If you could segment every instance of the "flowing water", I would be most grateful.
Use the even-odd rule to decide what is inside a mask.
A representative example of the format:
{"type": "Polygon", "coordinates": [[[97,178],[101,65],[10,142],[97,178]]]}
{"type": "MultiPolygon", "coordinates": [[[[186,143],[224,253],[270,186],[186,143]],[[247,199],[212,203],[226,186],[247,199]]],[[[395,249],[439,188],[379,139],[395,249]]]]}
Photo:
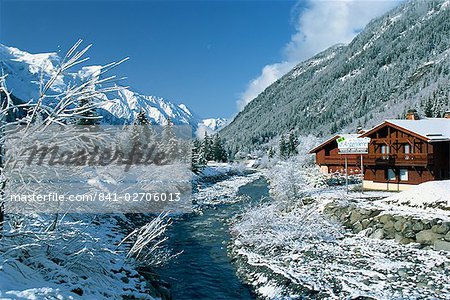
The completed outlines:
{"type": "Polygon", "coordinates": [[[248,200],[243,201],[232,204],[223,204],[203,209],[203,214],[190,214],[174,221],[169,232],[168,246],[172,248],[175,253],[183,251],[180,255],[158,271],[162,279],[170,284],[170,289],[174,300],[185,299],[191,300],[196,299],[255,299],[249,286],[245,285],[236,275],[236,270],[230,258],[227,254],[227,245],[230,240],[230,235],[227,221],[247,206],[256,204],[269,195],[267,182],[261,178],[244,186],[239,189],[238,195],[247,196],[248,200]]]}

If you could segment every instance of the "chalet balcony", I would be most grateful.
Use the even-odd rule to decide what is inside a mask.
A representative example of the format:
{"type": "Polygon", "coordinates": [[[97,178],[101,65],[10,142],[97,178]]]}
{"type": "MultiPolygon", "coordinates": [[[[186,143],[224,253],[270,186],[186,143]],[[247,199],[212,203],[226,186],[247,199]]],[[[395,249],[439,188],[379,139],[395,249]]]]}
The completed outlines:
{"type": "Polygon", "coordinates": [[[414,154],[370,154],[364,156],[364,165],[375,165],[398,166],[421,166],[425,167],[434,163],[434,154],[412,153],[414,154]]]}
{"type": "MultiPolygon", "coordinates": [[[[325,164],[330,165],[344,165],[345,163],[345,157],[344,155],[340,155],[338,156],[325,156],[324,160],[325,164]]],[[[358,167],[361,164],[360,157],[351,156],[347,156],[347,159],[348,165],[353,166],[357,165],[358,167]]]]}

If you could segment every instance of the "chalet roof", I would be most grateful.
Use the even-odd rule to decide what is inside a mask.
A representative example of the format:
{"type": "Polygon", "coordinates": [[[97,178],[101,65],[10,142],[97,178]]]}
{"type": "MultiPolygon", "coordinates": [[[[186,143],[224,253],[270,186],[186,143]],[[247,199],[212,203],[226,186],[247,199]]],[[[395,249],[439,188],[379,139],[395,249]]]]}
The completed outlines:
{"type": "Polygon", "coordinates": [[[309,151],[310,154],[315,153],[330,143],[341,137],[350,138],[356,138],[362,135],[360,134],[337,134],[316,147],[309,151]]]}
{"type": "Polygon", "coordinates": [[[378,129],[378,128],[387,123],[389,123],[397,127],[402,128],[419,136],[426,140],[431,142],[436,141],[446,141],[450,140],[450,119],[444,118],[428,118],[424,119],[415,120],[399,119],[395,119],[387,120],[381,124],[375,127],[361,136],[366,136],[372,133],[378,129]]]}

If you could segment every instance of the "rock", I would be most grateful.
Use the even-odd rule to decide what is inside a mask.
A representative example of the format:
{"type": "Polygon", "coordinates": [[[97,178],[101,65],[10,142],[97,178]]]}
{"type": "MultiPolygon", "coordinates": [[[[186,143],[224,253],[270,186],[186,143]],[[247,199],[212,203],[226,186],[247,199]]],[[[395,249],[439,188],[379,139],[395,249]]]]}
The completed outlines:
{"type": "Polygon", "coordinates": [[[410,238],[404,237],[404,238],[400,240],[400,244],[409,244],[414,242],[414,240],[410,238]]]}
{"type": "Polygon", "coordinates": [[[374,210],[370,213],[370,217],[374,217],[378,216],[381,212],[381,210],[374,210]]]}
{"type": "Polygon", "coordinates": [[[357,211],[355,210],[351,213],[350,217],[350,221],[352,225],[353,224],[357,222],[361,219],[362,215],[357,211]]]}
{"type": "Polygon", "coordinates": [[[431,229],[433,231],[431,232],[437,233],[437,229],[439,225],[433,225],[431,229]]]}
{"type": "Polygon", "coordinates": [[[405,237],[402,235],[397,233],[396,235],[395,233],[395,241],[401,244],[408,244],[412,242],[412,239],[405,237]]]}
{"type": "Polygon", "coordinates": [[[401,223],[404,223],[406,220],[406,218],[402,216],[395,216],[392,218],[396,221],[401,221],[401,223]]]}
{"type": "Polygon", "coordinates": [[[431,229],[433,225],[435,225],[434,221],[432,220],[421,220],[422,224],[423,223],[425,231],[426,230],[431,229]]]}
{"type": "Polygon", "coordinates": [[[403,231],[404,227],[404,223],[405,224],[403,220],[399,220],[395,222],[394,225],[395,230],[400,232],[403,231]]]}
{"type": "Polygon", "coordinates": [[[434,225],[438,227],[435,230],[436,233],[441,234],[447,234],[445,233],[449,232],[449,228],[447,224],[445,223],[438,225],[434,225]]]}
{"type": "Polygon", "coordinates": [[[370,223],[370,220],[366,219],[362,219],[364,220],[361,220],[361,222],[363,229],[369,228],[368,227],[370,223]]]}
{"type": "Polygon", "coordinates": [[[369,209],[368,209],[363,208],[359,210],[359,213],[362,215],[366,216],[370,216],[372,213],[373,212],[369,209]]]}
{"type": "Polygon", "coordinates": [[[376,239],[383,239],[385,234],[383,229],[378,229],[376,230],[372,233],[370,237],[376,239]]]}
{"type": "Polygon", "coordinates": [[[434,250],[438,250],[437,251],[441,250],[448,251],[450,252],[450,242],[445,241],[441,240],[437,240],[435,241],[434,242],[434,250]]]}
{"type": "Polygon", "coordinates": [[[450,232],[448,232],[445,236],[444,238],[446,241],[450,241],[450,232]]]}
{"type": "Polygon", "coordinates": [[[385,223],[384,224],[383,229],[385,229],[387,231],[392,231],[393,228],[394,230],[394,222],[390,220],[385,223]]]}
{"type": "Polygon", "coordinates": [[[389,215],[382,215],[381,217],[380,215],[379,221],[384,224],[385,224],[389,221],[391,220],[391,216],[389,215]]]}
{"type": "Polygon", "coordinates": [[[412,221],[406,220],[403,226],[403,229],[400,231],[404,232],[408,231],[412,231],[412,226],[413,226],[411,222],[412,221]]]}
{"type": "Polygon", "coordinates": [[[403,232],[402,235],[406,238],[414,239],[416,235],[416,233],[412,230],[407,230],[403,232]]]}
{"type": "Polygon", "coordinates": [[[416,235],[416,241],[421,244],[429,245],[433,245],[434,242],[438,239],[442,237],[442,235],[435,233],[431,230],[425,230],[418,232],[416,235]]]}
{"type": "Polygon", "coordinates": [[[374,230],[373,228],[368,228],[365,232],[365,236],[368,237],[370,237],[374,230]]]}
{"type": "Polygon", "coordinates": [[[363,226],[362,226],[361,222],[357,221],[359,222],[354,223],[353,227],[353,231],[354,233],[358,233],[362,231],[363,230],[363,226]]]}
{"type": "Polygon", "coordinates": [[[412,229],[417,232],[424,230],[424,224],[419,220],[417,221],[413,224],[412,229]]]}
{"type": "Polygon", "coordinates": [[[234,243],[235,246],[239,248],[242,247],[242,242],[238,240],[235,240],[234,243]]]}
{"type": "Polygon", "coordinates": [[[398,274],[400,277],[404,277],[403,278],[408,276],[407,271],[405,268],[401,268],[398,270],[398,274]]]}

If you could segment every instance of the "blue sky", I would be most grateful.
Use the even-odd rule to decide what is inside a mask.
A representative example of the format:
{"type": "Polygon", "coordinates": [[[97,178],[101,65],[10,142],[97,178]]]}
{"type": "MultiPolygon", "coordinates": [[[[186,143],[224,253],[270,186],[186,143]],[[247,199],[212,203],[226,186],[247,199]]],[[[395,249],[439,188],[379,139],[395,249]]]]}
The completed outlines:
{"type": "Polygon", "coordinates": [[[398,4],[398,0],[358,0],[312,1],[308,0],[290,1],[283,0],[261,1],[217,1],[213,0],[193,1],[152,1],[148,0],[132,1],[101,0],[97,1],[42,1],[0,0],[0,43],[34,53],[42,52],[65,51],[79,38],[94,45],[89,54],[91,58],[90,64],[103,64],[129,56],[130,60],[116,70],[117,75],[128,77],[124,84],[143,94],[161,96],[176,103],[184,103],[201,117],[231,117],[266,87],[301,61],[334,44],[341,42],[348,42],[373,18],[380,15],[398,4]]]}
{"type": "Polygon", "coordinates": [[[235,102],[249,80],[256,76],[263,65],[280,59],[282,45],[288,41],[294,29],[290,21],[290,11],[295,2],[285,1],[148,1],[1,1],[0,42],[30,52],[51,52],[60,49],[64,52],[79,38],[94,45],[89,54],[91,58],[90,64],[102,64],[128,56],[130,60],[115,71],[119,74],[127,76],[126,84],[141,93],[161,96],[175,102],[182,102],[202,117],[232,116],[236,110],[235,102]]]}

